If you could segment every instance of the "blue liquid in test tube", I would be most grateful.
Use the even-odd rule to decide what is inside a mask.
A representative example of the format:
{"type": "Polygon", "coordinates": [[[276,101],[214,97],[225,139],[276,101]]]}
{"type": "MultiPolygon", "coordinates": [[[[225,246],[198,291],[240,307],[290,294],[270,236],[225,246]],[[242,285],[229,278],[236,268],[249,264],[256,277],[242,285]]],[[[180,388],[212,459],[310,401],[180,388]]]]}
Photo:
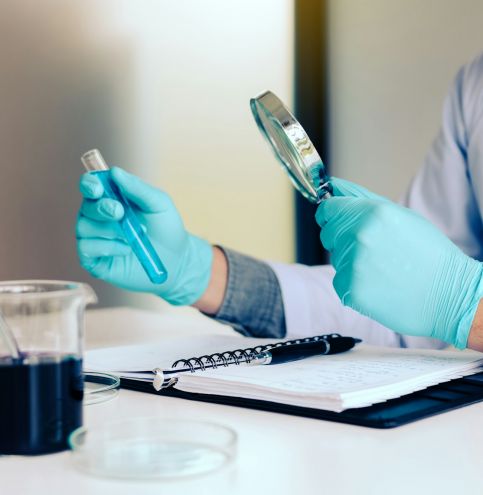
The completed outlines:
{"type": "Polygon", "coordinates": [[[104,197],[116,200],[122,204],[124,209],[125,214],[120,221],[121,227],[128,243],[144,269],[151,282],[155,284],[160,284],[166,281],[167,277],[167,270],[157,254],[155,249],[142,227],[132,207],[128,201],[111,178],[110,174],[110,170],[99,151],[95,149],[87,152],[81,157],[81,161],[88,172],[96,175],[102,183],[104,188],[104,197]]]}

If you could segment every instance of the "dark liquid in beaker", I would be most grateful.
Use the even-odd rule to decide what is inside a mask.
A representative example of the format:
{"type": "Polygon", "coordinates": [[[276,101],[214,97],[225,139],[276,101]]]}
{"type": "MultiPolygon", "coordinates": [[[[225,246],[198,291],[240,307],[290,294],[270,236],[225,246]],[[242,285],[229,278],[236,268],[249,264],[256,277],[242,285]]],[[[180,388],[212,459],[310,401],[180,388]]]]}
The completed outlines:
{"type": "Polygon", "coordinates": [[[82,425],[82,409],[83,389],[82,362],[78,359],[67,356],[55,362],[42,356],[39,364],[24,364],[33,355],[26,355],[23,362],[16,364],[9,364],[4,360],[0,360],[0,454],[22,454],[33,455],[60,451],[67,448],[67,438],[72,431],[82,425]]]}

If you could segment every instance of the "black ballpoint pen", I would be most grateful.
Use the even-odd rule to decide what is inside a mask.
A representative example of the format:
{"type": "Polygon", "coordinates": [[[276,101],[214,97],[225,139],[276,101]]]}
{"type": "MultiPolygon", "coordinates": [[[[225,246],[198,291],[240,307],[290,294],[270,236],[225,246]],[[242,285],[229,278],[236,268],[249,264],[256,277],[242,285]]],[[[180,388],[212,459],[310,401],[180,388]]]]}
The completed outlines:
{"type": "MultiPolygon", "coordinates": [[[[177,380],[177,375],[188,372],[203,371],[210,369],[216,369],[225,366],[242,364],[251,366],[256,365],[268,365],[281,364],[307,358],[318,355],[324,355],[335,354],[345,352],[353,348],[356,344],[362,341],[359,339],[337,335],[329,336],[315,342],[303,342],[286,345],[274,346],[268,349],[258,352],[244,353],[243,351],[238,355],[234,353],[228,358],[224,358],[217,361],[212,359],[207,362],[196,365],[191,364],[187,364],[183,367],[177,367],[176,364],[170,369],[165,369],[157,368],[152,371],[156,374],[153,385],[156,390],[160,390],[171,386],[175,384],[177,380]]],[[[186,363],[190,361],[182,361],[186,363]]]]}
{"type": "Polygon", "coordinates": [[[335,338],[311,343],[305,343],[295,344],[288,346],[275,347],[261,353],[267,360],[258,364],[280,364],[303,359],[317,355],[325,355],[345,352],[353,348],[358,343],[362,340],[349,337],[344,337],[340,336],[335,338]]]}

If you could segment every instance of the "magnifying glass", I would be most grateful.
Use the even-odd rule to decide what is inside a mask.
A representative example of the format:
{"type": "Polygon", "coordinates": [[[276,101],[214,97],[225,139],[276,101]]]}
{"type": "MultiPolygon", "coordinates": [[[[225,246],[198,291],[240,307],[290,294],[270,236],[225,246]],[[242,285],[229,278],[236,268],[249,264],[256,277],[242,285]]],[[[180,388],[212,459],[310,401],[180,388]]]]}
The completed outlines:
{"type": "Polygon", "coordinates": [[[288,175],[296,189],[308,200],[316,204],[332,196],[332,188],[329,182],[325,167],[316,149],[304,129],[278,97],[270,91],[266,91],[250,100],[251,109],[256,122],[262,134],[270,144],[278,160],[288,175]]]}

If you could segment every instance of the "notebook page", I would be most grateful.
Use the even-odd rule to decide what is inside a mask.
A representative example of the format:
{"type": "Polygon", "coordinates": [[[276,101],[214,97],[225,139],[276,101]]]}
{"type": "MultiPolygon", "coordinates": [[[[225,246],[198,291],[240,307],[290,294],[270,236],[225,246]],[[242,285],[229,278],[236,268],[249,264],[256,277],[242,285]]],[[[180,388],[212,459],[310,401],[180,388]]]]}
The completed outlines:
{"type": "Polygon", "coordinates": [[[316,356],[309,359],[274,366],[232,367],[205,372],[187,376],[199,381],[209,378],[225,381],[232,381],[281,390],[308,393],[336,393],[340,394],[388,384],[394,384],[407,379],[441,372],[446,375],[453,369],[463,368],[468,364],[483,359],[482,354],[472,353],[384,348],[360,345],[350,352],[326,356],[316,356]]]}
{"type": "Polygon", "coordinates": [[[155,367],[169,368],[174,361],[212,353],[269,344],[279,341],[272,339],[266,339],[248,338],[236,335],[218,335],[208,336],[204,335],[185,338],[175,338],[163,341],[158,344],[122,346],[91,350],[86,353],[84,365],[86,369],[94,371],[108,371],[121,373],[124,377],[131,372],[151,372],[155,367]]]}
{"type": "Polygon", "coordinates": [[[399,396],[446,380],[464,375],[478,367],[482,361],[482,355],[478,353],[399,349],[390,349],[359,345],[350,352],[328,356],[319,356],[296,362],[272,366],[244,367],[235,367],[196,374],[183,375],[176,387],[185,391],[256,398],[312,407],[324,405],[328,401],[336,401],[340,405],[333,410],[340,410],[345,400],[352,402],[351,408],[399,396]]]}

